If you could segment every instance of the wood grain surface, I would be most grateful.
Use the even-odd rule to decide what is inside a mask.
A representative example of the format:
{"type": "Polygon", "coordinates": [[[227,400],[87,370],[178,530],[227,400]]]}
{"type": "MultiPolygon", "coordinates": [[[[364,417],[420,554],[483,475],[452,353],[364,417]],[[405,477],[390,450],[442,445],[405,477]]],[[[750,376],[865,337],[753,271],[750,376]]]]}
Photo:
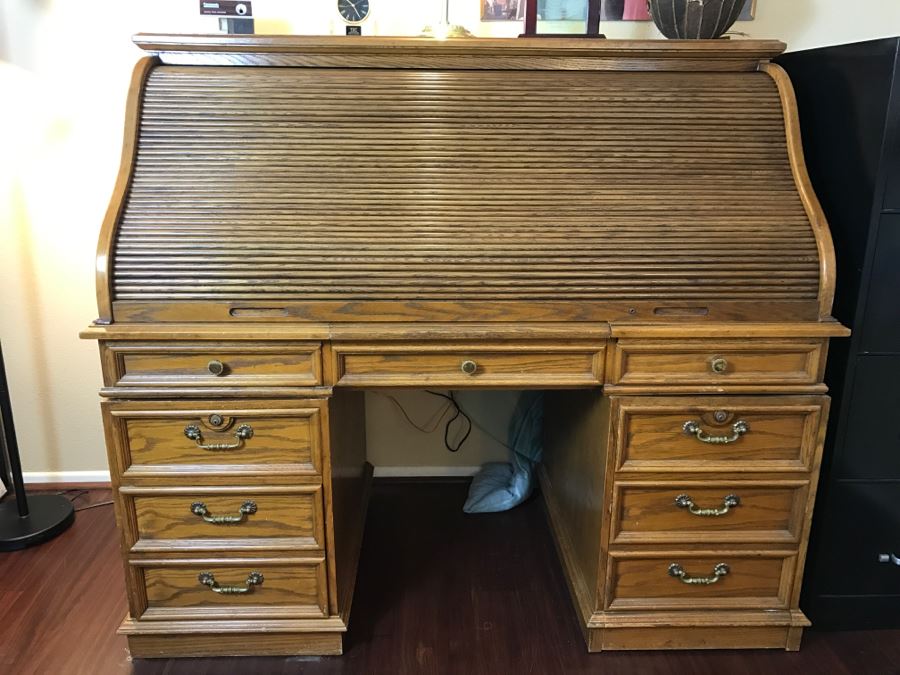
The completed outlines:
{"type": "Polygon", "coordinates": [[[280,402],[247,400],[238,402],[185,401],[111,402],[102,403],[109,437],[116,449],[115,467],[119,475],[139,476],[162,475],[192,475],[274,473],[317,475],[321,474],[321,427],[319,418],[323,404],[316,401],[298,401],[280,402]],[[236,431],[242,425],[250,425],[254,434],[231,450],[205,450],[196,441],[186,437],[185,430],[189,425],[200,428],[202,444],[237,444],[236,431]],[[216,415],[221,416],[222,424],[216,427],[210,421],[216,415]]]}
{"type": "Polygon", "coordinates": [[[725,314],[728,302],[740,318],[770,319],[767,303],[793,303],[818,317],[819,273],[817,241],[794,182],[778,88],[766,73],[645,72],[633,73],[464,71],[432,67],[423,71],[292,68],[218,68],[159,66],[151,72],[144,87],[135,170],[115,241],[112,280],[113,300],[131,320],[156,317],[154,303],[172,303],[173,319],[189,320],[187,302],[200,302],[277,318],[287,302],[306,302],[306,319],[358,320],[415,308],[416,318],[438,320],[462,303],[471,319],[499,320],[488,308],[491,302],[509,302],[546,320],[573,318],[572,307],[651,302],[666,312],[725,314]]]}
{"type": "Polygon", "coordinates": [[[762,386],[784,384],[814,384],[820,380],[824,346],[822,340],[771,341],[762,339],[705,341],[684,339],[662,341],[618,339],[616,343],[609,382],[622,385],[649,384],[663,387],[682,385],[711,385],[728,386],[738,384],[762,386]],[[723,372],[715,372],[712,364],[717,360],[724,360],[723,372]]]}
{"type": "Polygon", "coordinates": [[[727,551],[717,553],[673,552],[664,556],[660,554],[649,557],[612,555],[607,596],[609,609],[646,609],[747,608],[751,607],[770,608],[787,607],[789,580],[794,570],[795,558],[781,554],[750,554],[727,551]],[[724,563],[729,564],[730,572],[716,583],[709,585],[689,585],[667,574],[670,563],[680,563],[691,577],[711,577],[717,564],[724,563]]]}
{"type": "Polygon", "coordinates": [[[824,397],[771,397],[618,398],[613,398],[618,469],[628,471],[806,471],[810,469],[817,446],[819,426],[824,397]],[[729,437],[733,432],[732,427],[739,419],[748,423],[749,431],[731,444],[708,444],[682,430],[686,421],[697,421],[708,435],[729,437]],[[725,422],[717,422],[713,415],[718,411],[725,412],[725,422]]]}
{"type": "Polygon", "coordinates": [[[232,566],[205,563],[201,561],[183,566],[142,566],[141,570],[146,586],[148,606],[143,618],[190,618],[271,617],[297,617],[328,616],[324,561],[283,565],[248,560],[232,566]],[[262,573],[264,578],[262,583],[246,594],[228,595],[216,593],[198,581],[198,575],[203,572],[212,572],[220,586],[244,586],[249,573],[254,571],[262,573]]]}
{"type": "Polygon", "coordinates": [[[613,501],[613,521],[611,542],[616,544],[722,542],[797,543],[802,529],[809,484],[804,481],[769,486],[759,482],[717,480],[706,482],[684,480],[667,484],[617,481],[613,501]],[[699,516],[677,505],[674,499],[681,495],[688,495],[699,509],[717,509],[722,507],[726,496],[736,495],[741,503],[720,516],[699,516]]]}
{"type": "Polygon", "coordinates": [[[321,384],[321,351],[319,343],[269,343],[261,345],[250,345],[238,343],[179,343],[177,347],[167,343],[131,343],[109,345],[115,357],[119,377],[109,385],[138,387],[171,386],[193,387],[204,386],[291,386],[309,387],[321,384]],[[221,363],[222,371],[218,376],[209,370],[211,361],[221,363]]]}
{"type": "Polygon", "coordinates": [[[207,490],[191,493],[187,489],[176,495],[134,494],[132,498],[137,522],[139,539],[133,548],[137,550],[159,550],[217,548],[232,549],[250,545],[260,548],[268,546],[320,549],[324,548],[324,525],[321,487],[308,485],[305,492],[279,494],[271,491],[259,492],[249,487],[242,493],[230,492],[224,496],[207,490]],[[251,500],[256,506],[256,512],[244,515],[242,522],[221,524],[207,522],[192,511],[192,505],[199,501],[207,507],[210,516],[239,516],[241,505],[251,500]]]}

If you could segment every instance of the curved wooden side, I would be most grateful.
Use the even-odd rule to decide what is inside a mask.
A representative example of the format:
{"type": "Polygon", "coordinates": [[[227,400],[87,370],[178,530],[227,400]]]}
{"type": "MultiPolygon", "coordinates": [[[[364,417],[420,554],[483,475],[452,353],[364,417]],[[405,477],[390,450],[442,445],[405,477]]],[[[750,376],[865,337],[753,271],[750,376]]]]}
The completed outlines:
{"type": "Polygon", "coordinates": [[[136,155],[141,109],[141,95],[147,76],[161,61],[156,57],[144,57],[137,62],[130,82],[126,106],[123,148],[120,167],[110,202],[103,221],[99,237],[96,261],[96,273],[97,295],[99,317],[94,323],[102,325],[111,324],[113,316],[112,301],[110,289],[112,250],[117,226],[131,182],[136,155]]]}
{"type": "Polygon", "coordinates": [[[774,80],[778,89],[784,113],[786,136],[790,162],[796,185],[815,234],[819,255],[821,273],[820,277],[819,310],[820,318],[830,318],[835,293],[836,275],[835,251],[831,234],[824,212],[811,184],[804,157],[796,98],[792,84],[786,72],[778,65],[771,63],[764,63],[759,68],[774,80]]]}

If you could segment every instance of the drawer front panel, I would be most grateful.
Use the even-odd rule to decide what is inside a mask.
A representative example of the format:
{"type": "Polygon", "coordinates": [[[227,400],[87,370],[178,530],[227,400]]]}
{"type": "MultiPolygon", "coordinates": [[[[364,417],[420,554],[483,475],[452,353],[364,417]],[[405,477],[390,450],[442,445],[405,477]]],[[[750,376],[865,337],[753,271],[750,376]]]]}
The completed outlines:
{"type": "Polygon", "coordinates": [[[715,385],[814,384],[820,381],[823,346],[822,341],[774,341],[770,342],[684,340],[672,341],[639,341],[622,339],[615,346],[610,383],[622,385],[715,385]]]}
{"type": "Polygon", "coordinates": [[[115,358],[118,386],[315,386],[321,383],[321,350],[319,344],[279,344],[253,345],[229,343],[207,344],[178,344],[176,348],[150,343],[113,343],[109,348],[115,358]]]}
{"type": "Polygon", "coordinates": [[[288,617],[322,617],[327,615],[327,596],[324,560],[283,563],[244,560],[239,562],[223,564],[219,561],[214,564],[195,563],[174,565],[149,565],[140,567],[146,591],[146,609],[141,619],[288,617]],[[213,586],[221,590],[250,590],[244,593],[221,593],[213,590],[213,586]],[[204,582],[200,579],[202,574],[212,575],[204,582]],[[253,580],[254,572],[262,576],[253,580]]]}
{"type": "Polygon", "coordinates": [[[612,609],[783,608],[787,606],[796,557],[782,554],[755,555],[728,551],[720,553],[696,554],[673,553],[664,556],[630,557],[616,557],[611,560],[610,581],[607,608],[612,609]],[[709,585],[685,583],[685,579],[717,579],[716,569],[728,572],[709,585]],[[685,578],[674,577],[669,568],[677,564],[685,578]],[[728,566],[723,570],[720,565],[728,566]]]}
{"type": "Polygon", "coordinates": [[[297,548],[320,549],[324,547],[321,486],[309,486],[304,491],[282,494],[231,491],[227,494],[183,491],[178,494],[126,494],[133,504],[138,536],[133,550],[159,550],[221,548],[227,550],[238,548],[282,545],[297,548]]]}
{"type": "Polygon", "coordinates": [[[627,471],[792,471],[809,470],[819,441],[820,427],[828,397],[751,397],[641,398],[613,397],[616,419],[617,468],[627,471]],[[693,429],[685,430],[690,423],[693,429]]]}
{"type": "Polygon", "coordinates": [[[120,450],[120,459],[124,475],[143,473],[210,475],[255,472],[270,474],[286,472],[318,476],[321,470],[321,452],[320,403],[308,402],[312,406],[259,408],[199,403],[187,405],[177,402],[161,402],[157,404],[138,407],[132,404],[104,403],[120,450]]]}
{"type": "Polygon", "coordinates": [[[616,544],[641,543],[661,543],[728,542],[795,543],[799,541],[808,492],[808,482],[800,482],[772,486],[737,481],[728,483],[673,483],[660,486],[641,483],[616,483],[612,540],[616,544]]]}
{"type": "Polygon", "coordinates": [[[351,386],[496,386],[517,385],[528,387],[602,384],[605,351],[602,345],[580,346],[576,345],[518,346],[464,345],[409,347],[334,344],[335,384],[351,386]]]}

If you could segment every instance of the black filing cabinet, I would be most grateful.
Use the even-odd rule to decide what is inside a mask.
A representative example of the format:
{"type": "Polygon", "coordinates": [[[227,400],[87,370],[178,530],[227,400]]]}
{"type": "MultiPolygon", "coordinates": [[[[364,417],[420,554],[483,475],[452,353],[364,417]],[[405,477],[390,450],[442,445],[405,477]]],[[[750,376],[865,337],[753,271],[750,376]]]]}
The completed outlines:
{"type": "Polygon", "coordinates": [[[785,54],[777,60],[790,74],[797,94],[805,154],[810,176],[827,216],[835,242],[838,279],[834,315],[855,331],[851,340],[834,340],[826,378],[834,401],[813,527],[802,606],[817,628],[900,627],[900,50],[900,37],[785,54]]]}

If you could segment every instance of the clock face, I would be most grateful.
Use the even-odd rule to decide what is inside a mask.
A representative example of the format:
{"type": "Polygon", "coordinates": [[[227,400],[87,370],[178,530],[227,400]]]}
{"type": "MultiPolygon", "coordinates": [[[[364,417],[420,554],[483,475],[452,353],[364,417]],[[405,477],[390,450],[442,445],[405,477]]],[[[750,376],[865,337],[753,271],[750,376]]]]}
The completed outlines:
{"type": "Polygon", "coordinates": [[[337,8],[342,18],[349,23],[358,23],[364,21],[370,13],[370,0],[337,0],[337,8]]]}

